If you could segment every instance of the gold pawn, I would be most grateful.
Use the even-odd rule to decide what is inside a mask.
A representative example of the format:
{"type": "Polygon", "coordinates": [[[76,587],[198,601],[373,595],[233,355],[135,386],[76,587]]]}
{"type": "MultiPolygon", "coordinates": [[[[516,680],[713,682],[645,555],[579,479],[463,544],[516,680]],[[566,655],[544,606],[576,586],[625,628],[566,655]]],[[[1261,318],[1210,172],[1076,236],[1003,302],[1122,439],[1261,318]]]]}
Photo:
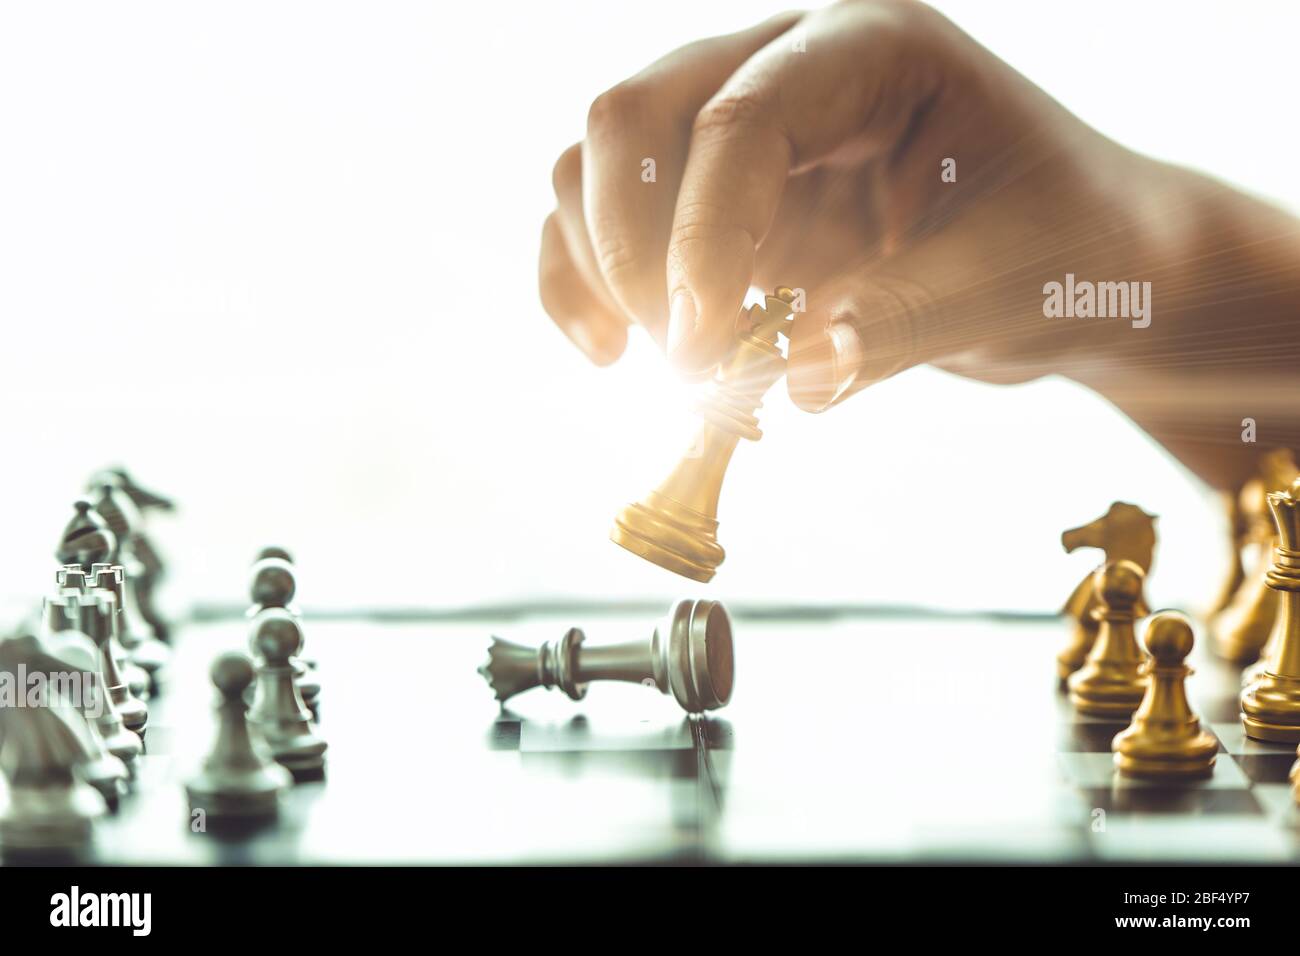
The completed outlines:
{"type": "MultiPolygon", "coordinates": [[[[1099,548],[1104,552],[1103,564],[1118,560],[1131,561],[1140,567],[1144,574],[1149,574],[1156,542],[1154,525],[1156,518],[1135,505],[1118,501],[1112,503],[1106,514],[1083,526],[1065,531],[1060,538],[1067,554],[1084,547],[1099,548]]],[[[1096,641],[1099,625],[1095,612],[1098,605],[1094,584],[1095,571],[1090,573],[1078,584],[1063,608],[1063,612],[1073,620],[1068,644],[1057,656],[1058,676],[1063,685],[1085,662],[1096,641]]],[[[1145,617],[1149,612],[1145,599],[1139,596],[1136,612],[1138,617],[1145,617]]]]}
{"type": "Polygon", "coordinates": [[[1193,671],[1184,663],[1194,644],[1192,626],[1182,614],[1166,610],[1152,617],[1145,634],[1145,645],[1152,659],[1148,672],[1150,681],[1142,701],[1129,727],[1114,738],[1112,746],[1116,766],[1121,773],[1140,778],[1192,778],[1212,775],[1218,747],[1216,738],[1203,730],[1187,699],[1185,681],[1193,671]]]}
{"type": "Polygon", "coordinates": [[[1094,573],[1093,582],[1098,604],[1093,613],[1099,624],[1097,639],[1084,665],[1069,678],[1068,684],[1071,701],[1078,712],[1086,715],[1108,717],[1130,717],[1143,700],[1148,683],[1145,657],[1137,642],[1134,630],[1137,606],[1141,597],[1144,574],[1140,566],[1130,560],[1110,561],[1094,573]]]}
{"type": "Polygon", "coordinates": [[[700,582],[709,582],[726,556],[717,539],[717,509],[726,468],[741,438],[757,441],[762,435],[755,414],[768,390],[785,371],[786,359],[777,344],[777,334],[787,334],[797,293],[782,286],[760,306],[742,310],[735,347],[716,372],[710,393],[698,404],[697,413],[705,420],[692,446],[667,479],[640,501],[626,506],[617,516],[610,538],[620,546],[665,569],[700,582]]]}
{"type": "Polygon", "coordinates": [[[1286,492],[1271,492],[1266,498],[1279,536],[1273,563],[1266,576],[1267,585],[1279,592],[1279,613],[1262,673],[1246,686],[1241,695],[1242,720],[1246,735],[1256,739],[1300,744],[1300,478],[1296,478],[1286,492]]]}

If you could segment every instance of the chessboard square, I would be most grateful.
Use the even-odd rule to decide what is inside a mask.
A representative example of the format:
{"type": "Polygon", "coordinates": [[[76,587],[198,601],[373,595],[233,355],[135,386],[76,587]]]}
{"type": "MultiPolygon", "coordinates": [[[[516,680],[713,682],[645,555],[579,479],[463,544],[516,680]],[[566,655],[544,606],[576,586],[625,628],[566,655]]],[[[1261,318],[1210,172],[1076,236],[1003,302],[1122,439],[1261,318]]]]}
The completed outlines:
{"type": "Polygon", "coordinates": [[[1240,720],[1240,706],[1239,697],[1235,696],[1218,696],[1205,700],[1198,700],[1194,702],[1193,708],[1201,717],[1204,722],[1213,723],[1228,723],[1240,720]]]}
{"type": "Polygon", "coordinates": [[[1084,796],[1097,808],[1117,816],[1168,815],[1214,815],[1261,816],[1265,812],[1250,790],[1203,787],[1172,788],[1168,787],[1133,787],[1118,786],[1109,788],[1087,788],[1084,796]]]}
{"type": "Polygon", "coordinates": [[[1166,781],[1123,776],[1116,769],[1112,753],[1058,753],[1058,762],[1070,783],[1085,789],[1107,787],[1115,789],[1178,789],[1248,790],[1251,782],[1228,754],[1219,754],[1210,777],[1198,779],[1166,781]]]}
{"type": "Polygon", "coordinates": [[[1229,721],[1212,723],[1210,728],[1220,740],[1230,754],[1284,754],[1296,759],[1297,749],[1295,745],[1283,742],[1258,740],[1248,737],[1239,718],[1229,721]]]}
{"type": "Polygon", "coordinates": [[[1058,751],[1073,753],[1110,753],[1113,738],[1128,726],[1127,722],[1087,720],[1075,720],[1061,727],[1061,736],[1058,742],[1058,751]]]}
{"type": "Polygon", "coordinates": [[[1252,792],[1268,814],[1276,821],[1296,831],[1296,838],[1300,839],[1300,812],[1292,786],[1288,783],[1260,783],[1253,788],[1252,792]]]}
{"type": "Polygon", "coordinates": [[[521,751],[520,759],[523,767],[531,774],[556,775],[571,779],[627,777],[649,780],[697,780],[702,777],[701,762],[696,751],[679,749],[665,750],[640,749],[616,750],[607,748],[587,751],[569,750],[545,750],[521,751]]]}
{"type": "Polygon", "coordinates": [[[733,749],[735,730],[729,721],[705,715],[693,719],[695,733],[703,749],[716,751],[733,749]]]}
{"type": "Polygon", "coordinates": [[[1190,780],[1167,780],[1118,775],[1117,782],[1121,787],[1165,790],[1198,789],[1231,790],[1249,790],[1252,782],[1237,764],[1232,756],[1221,752],[1217,757],[1210,777],[1190,780]]]}
{"type": "Polygon", "coordinates": [[[502,718],[492,723],[488,736],[488,745],[491,750],[519,750],[521,741],[521,721],[502,718]]]}
{"type": "Polygon", "coordinates": [[[523,721],[520,731],[520,750],[527,753],[546,752],[578,752],[611,751],[616,752],[682,750],[693,751],[695,746],[689,720],[684,718],[667,721],[649,721],[630,719],[625,721],[609,720],[592,721],[580,716],[563,722],[549,722],[523,721]]]}
{"type": "Polygon", "coordinates": [[[1072,785],[1084,789],[1108,787],[1112,784],[1115,774],[1113,756],[1108,750],[1104,752],[1070,752],[1057,754],[1057,760],[1066,778],[1072,785]]]}
{"type": "Polygon", "coordinates": [[[1149,864],[1154,859],[1170,862],[1237,864],[1247,860],[1271,863],[1286,862],[1294,851],[1293,841],[1278,831],[1275,821],[1262,814],[1238,815],[1228,806],[1221,812],[1214,807],[1191,822],[1176,815],[1150,814],[1111,814],[1106,817],[1104,829],[1091,833],[1090,846],[1096,857],[1103,862],[1149,864]]]}
{"type": "Polygon", "coordinates": [[[1290,771],[1296,760],[1295,753],[1279,753],[1262,754],[1238,754],[1233,758],[1252,782],[1270,784],[1289,784],[1290,771]]]}

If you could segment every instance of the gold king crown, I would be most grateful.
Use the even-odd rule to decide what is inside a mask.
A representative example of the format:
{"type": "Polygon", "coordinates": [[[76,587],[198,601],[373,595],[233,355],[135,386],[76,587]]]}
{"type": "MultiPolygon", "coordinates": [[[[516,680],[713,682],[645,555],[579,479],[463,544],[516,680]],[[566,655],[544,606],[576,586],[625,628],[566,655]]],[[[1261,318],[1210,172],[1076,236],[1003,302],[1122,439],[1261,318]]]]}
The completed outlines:
{"type": "Polygon", "coordinates": [[[617,515],[610,539],[624,548],[668,570],[697,581],[709,582],[726,555],[717,538],[717,509],[726,468],[740,439],[757,441],[762,435],[755,412],[761,407],[763,396],[785,371],[786,359],[777,343],[779,334],[788,334],[797,294],[792,289],[781,287],[759,304],[740,312],[735,346],[716,372],[707,395],[700,400],[695,411],[705,420],[692,446],[670,475],[643,499],[626,507],[617,515]]]}

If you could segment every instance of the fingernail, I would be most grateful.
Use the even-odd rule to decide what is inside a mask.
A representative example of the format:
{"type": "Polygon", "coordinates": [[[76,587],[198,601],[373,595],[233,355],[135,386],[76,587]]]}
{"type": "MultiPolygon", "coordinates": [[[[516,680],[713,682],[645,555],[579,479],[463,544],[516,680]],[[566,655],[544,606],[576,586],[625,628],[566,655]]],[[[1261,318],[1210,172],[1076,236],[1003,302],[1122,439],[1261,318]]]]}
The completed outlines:
{"type": "Polygon", "coordinates": [[[855,327],[847,321],[837,320],[827,325],[822,332],[792,347],[788,375],[789,394],[796,404],[808,411],[818,412],[828,408],[844,395],[854,382],[861,366],[864,351],[861,339],[855,327]]]}
{"type": "Polygon", "coordinates": [[[668,335],[668,350],[669,354],[677,350],[679,346],[693,334],[698,324],[698,313],[694,298],[688,290],[680,289],[673,295],[670,305],[670,317],[668,335]]]}
{"type": "Polygon", "coordinates": [[[848,321],[832,321],[827,330],[827,336],[831,341],[832,359],[831,378],[833,389],[830,405],[839,400],[855,382],[863,365],[864,355],[864,348],[858,329],[848,321]]]}

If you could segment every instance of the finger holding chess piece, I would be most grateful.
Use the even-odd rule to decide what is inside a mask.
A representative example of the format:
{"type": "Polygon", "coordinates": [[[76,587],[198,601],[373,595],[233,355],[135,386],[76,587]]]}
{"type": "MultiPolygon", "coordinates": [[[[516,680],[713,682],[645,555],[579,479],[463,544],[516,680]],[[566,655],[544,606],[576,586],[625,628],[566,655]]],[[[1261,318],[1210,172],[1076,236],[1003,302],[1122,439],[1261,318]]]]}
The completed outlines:
{"type": "Polygon", "coordinates": [[[486,663],[478,669],[501,702],[538,685],[548,689],[557,687],[575,701],[583,698],[591,681],[608,680],[653,684],[662,694],[671,694],[688,714],[723,708],[731,697],[734,681],[734,653],[730,618],[721,603],[704,600],[684,600],[677,603],[665,621],[656,627],[649,640],[610,646],[584,646],[584,632],[573,627],[559,640],[534,649],[493,637],[486,663]]]}
{"type": "Polygon", "coordinates": [[[187,781],[186,790],[191,811],[201,811],[214,823],[241,823],[272,819],[278,815],[281,795],[293,784],[291,774],[265,751],[265,746],[250,734],[245,696],[255,677],[253,664],[245,655],[232,652],[219,656],[212,665],[209,675],[219,694],[217,709],[218,727],[215,742],[198,773],[187,781]]]}
{"type": "Polygon", "coordinates": [[[1129,727],[1114,738],[1112,745],[1116,767],[1123,774],[1139,778],[1195,778],[1212,775],[1218,748],[1217,738],[1203,730],[1188,701],[1185,685],[1186,678],[1194,672],[1184,663],[1194,644],[1192,626],[1182,614],[1164,610],[1152,617],[1145,632],[1145,644],[1153,662],[1148,670],[1149,680],[1145,695],[1129,727]]]}
{"type": "Polygon", "coordinates": [[[259,654],[254,700],[249,719],[267,743],[274,758],[294,775],[295,780],[319,778],[324,773],[327,744],[313,729],[310,713],[297,686],[291,660],[301,647],[301,631],[292,614],[286,608],[264,608],[252,621],[253,642],[259,654]]]}
{"type": "Polygon", "coordinates": [[[1287,491],[1270,493],[1267,500],[1277,533],[1277,541],[1272,564],[1266,575],[1266,584],[1279,593],[1279,610],[1262,672],[1243,689],[1241,696],[1242,721],[1246,735],[1255,739],[1300,744],[1300,477],[1296,477],[1287,491]]]}
{"type": "MultiPolygon", "coordinates": [[[[1103,564],[1118,560],[1128,560],[1139,566],[1146,575],[1150,573],[1156,542],[1155,517],[1134,504],[1117,501],[1112,503],[1106,514],[1085,525],[1065,531],[1061,536],[1062,546],[1068,554],[1082,548],[1098,548],[1104,552],[1103,564]]],[[[1071,619],[1071,631],[1068,643],[1057,656],[1058,676],[1064,687],[1071,674],[1082,667],[1095,643],[1100,624],[1095,612],[1099,602],[1095,592],[1094,572],[1090,572],[1075,588],[1061,612],[1071,619]]],[[[1144,617],[1149,611],[1144,597],[1140,597],[1137,607],[1137,617],[1144,617]]]]}
{"type": "Polygon", "coordinates": [[[1092,613],[1099,623],[1097,639],[1084,665],[1069,678],[1068,684],[1071,702],[1080,713],[1091,716],[1129,718],[1142,701],[1147,689],[1146,659],[1136,640],[1134,625],[1141,596],[1144,574],[1140,566],[1128,560],[1110,561],[1094,573],[1094,592],[1098,602],[1092,613]]]}

